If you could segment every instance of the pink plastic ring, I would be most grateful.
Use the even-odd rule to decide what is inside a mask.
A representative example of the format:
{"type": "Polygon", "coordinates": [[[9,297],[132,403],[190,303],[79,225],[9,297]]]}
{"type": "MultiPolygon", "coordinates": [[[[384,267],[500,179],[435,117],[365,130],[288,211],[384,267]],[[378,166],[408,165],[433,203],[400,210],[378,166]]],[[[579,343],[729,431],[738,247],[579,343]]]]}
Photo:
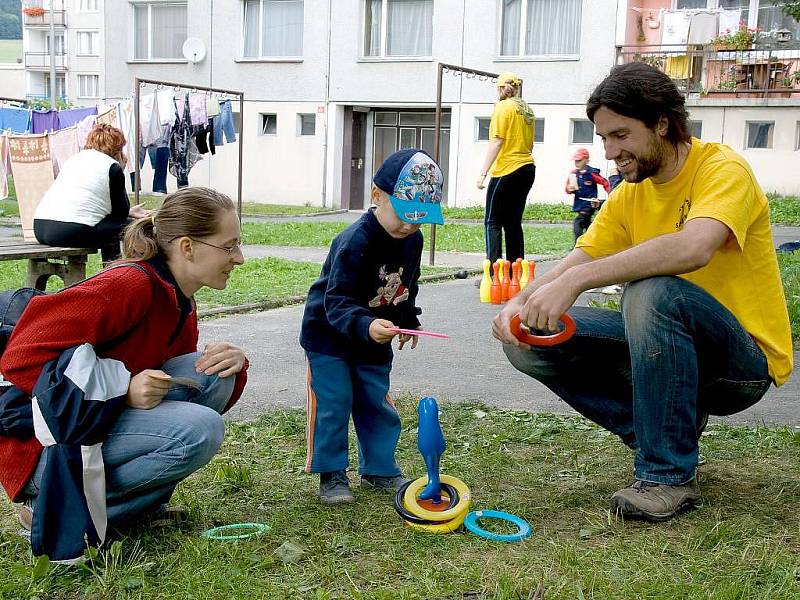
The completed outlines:
{"type": "Polygon", "coordinates": [[[569,315],[565,313],[558,319],[564,326],[562,330],[557,333],[550,335],[537,335],[531,334],[528,328],[522,324],[519,314],[512,317],[510,324],[511,333],[521,342],[534,346],[553,346],[564,342],[571,338],[575,332],[576,328],[575,322],[569,315]]]}

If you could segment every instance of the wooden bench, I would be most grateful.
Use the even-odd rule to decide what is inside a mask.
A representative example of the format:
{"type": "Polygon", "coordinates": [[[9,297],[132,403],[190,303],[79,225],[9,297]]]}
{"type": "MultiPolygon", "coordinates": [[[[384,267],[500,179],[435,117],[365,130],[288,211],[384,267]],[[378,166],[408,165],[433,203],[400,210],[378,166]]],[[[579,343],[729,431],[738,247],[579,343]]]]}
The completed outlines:
{"type": "Polygon", "coordinates": [[[60,277],[66,287],[86,278],[86,265],[88,255],[96,253],[98,249],[91,249],[47,246],[35,242],[15,241],[0,241],[0,261],[15,260],[28,260],[26,286],[45,290],[49,278],[54,275],[60,277]]]}

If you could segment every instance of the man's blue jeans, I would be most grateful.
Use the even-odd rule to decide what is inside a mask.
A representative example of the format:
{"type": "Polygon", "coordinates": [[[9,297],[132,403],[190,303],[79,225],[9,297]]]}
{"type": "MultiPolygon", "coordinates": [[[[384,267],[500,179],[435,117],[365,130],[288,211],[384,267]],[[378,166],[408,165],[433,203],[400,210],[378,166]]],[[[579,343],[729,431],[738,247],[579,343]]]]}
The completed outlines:
{"type": "Polygon", "coordinates": [[[576,332],[572,339],[558,346],[525,350],[509,345],[504,347],[507,357],[517,369],[542,382],[581,414],[619,436],[627,445],[636,450],[635,479],[672,485],[684,484],[695,476],[698,453],[697,426],[703,414],[728,415],[744,410],[757,402],[765,394],[771,382],[764,353],[731,313],[703,289],[679,277],[655,277],[628,284],[623,296],[622,312],[597,308],[574,307],[568,311],[576,323],[576,332]]]}
{"type": "MultiPolygon", "coordinates": [[[[173,387],[160,404],[149,410],[126,408],[108,434],[102,448],[106,475],[108,525],[121,525],[156,509],[170,498],[177,484],[210,461],[217,452],[223,440],[224,424],[221,415],[231,395],[235,381],[235,376],[223,378],[196,373],[194,364],[200,354],[192,353],[173,358],[163,365],[162,370],[173,376],[190,377],[201,385],[200,391],[185,387],[173,387]]],[[[25,489],[25,493],[35,498],[38,494],[44,463],[43,458],[25,489]]]]}
{"type": "Polygon", "coordinates": [[[236,132],[233,117],[232,105],[230,100],[226,100],[219,103],[220,115],[213,117],[213,139],[215,147],[223,145],[223,133],[227,143],[232,143],[236,142],[236,132]]]}

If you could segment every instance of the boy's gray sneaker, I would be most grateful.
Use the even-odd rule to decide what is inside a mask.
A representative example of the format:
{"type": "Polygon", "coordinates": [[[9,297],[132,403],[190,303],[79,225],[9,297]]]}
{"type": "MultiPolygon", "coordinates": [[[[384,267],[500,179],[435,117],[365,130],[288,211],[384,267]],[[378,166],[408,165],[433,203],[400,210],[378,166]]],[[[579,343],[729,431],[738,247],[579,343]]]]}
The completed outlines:
{"type": "Polygon", "coordinates": [[[657,522],[669,520],[681,512],[702,506],[701,494],[695,479],[683,485],[668,485],[638,480],[630,486],[615,492],[610,498],[610,510],[618,516],[634,519],[641,519],[657,522]]]}
{"type": "Polygon", "coordinates": [[[328,473],[321,473],[318,497],[321,503],[325,505],[333,505],[355,503],[355,498],[349,486],[349,480],[345,470],[328,473]]]}
{"type": "Polygon", "coordinates": [[[396,476],[363,475],[361,478],[361,486],[364,487],[384,491],[393,491],[395,492],[410,480],[401,474],[396,476]]]}

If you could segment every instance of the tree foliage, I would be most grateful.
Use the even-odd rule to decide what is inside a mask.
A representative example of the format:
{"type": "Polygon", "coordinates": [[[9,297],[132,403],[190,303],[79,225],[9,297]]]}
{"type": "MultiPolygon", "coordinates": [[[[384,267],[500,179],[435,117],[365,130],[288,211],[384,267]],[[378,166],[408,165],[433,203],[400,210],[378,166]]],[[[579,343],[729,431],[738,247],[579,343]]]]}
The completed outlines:
{"type": "Polygon", "coordinates": [[[22,39],[21,4],[20,0],[0,0],[0,39],[22,39]]]}

